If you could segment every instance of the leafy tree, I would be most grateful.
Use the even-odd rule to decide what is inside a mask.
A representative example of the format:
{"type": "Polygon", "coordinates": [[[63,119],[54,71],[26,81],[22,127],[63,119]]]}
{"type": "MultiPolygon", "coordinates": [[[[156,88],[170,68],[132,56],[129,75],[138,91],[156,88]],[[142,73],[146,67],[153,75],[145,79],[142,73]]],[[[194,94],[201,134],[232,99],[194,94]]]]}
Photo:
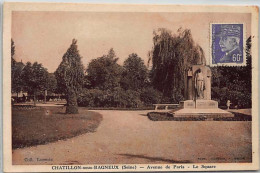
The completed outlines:
{"type": "Polygon", "coordinates": [[[153,87],[149,87],[144,89],[143,89],[140,95],[140,98],[143,103],[148,106],[151,106],[152,104],[159,103],[161,100],[161,92],[158,91],[158,90],[151,88],[153,87]]]}
{"type": "Polygon", "coordinates": [[[49,73],[48,76],[47,84],[47,88],[48,92],[55,93],[56,93],[57,87],[57,81],[55,76],[54,73],[49,73]]]}
{"type": "Polygon", "coordinates": [[[67,104],[66,113],[71,114],[79,113],[78,112],[78,108],[77,99],[78,95],[82,88],[84,76],[84,69],[83,65],[81,61],[81,57],[78,50],[77,45],[77,40],[73,39],[71,44],[66,53],[62,56],[62,61],[59,66],[55,72],[56,77],[59,90],[65,93],[67,98],[67,104]]]}
{"type": "Polygon", "coordinates": [[[12,75],[11,77],[12,79],[12,92],[14,92],[18,93],[23,90],[24,86],[24,83],[21,77],[22,71],[25,65],[21,62],[15,62],[15,64],[12,68],[12,73],[11,71],[12,75]]]}
{"type": "Polygon", "coordinates": [[[15,47],[13,39],[11,39],[11,64],[12,66],[15,65],[15,61],[16,62],[14,58],[15,51],[15,47]]]}
{"type": "Polygon", "coordinates": [[[48,73],[47,83],[45,88],[44,91],[44,103],[46,103],[47,96],[47,92],[50,93],[55,93],[57,89],[57,81],[55,75],[52,73],[48,73]]]}
{"type": "Polygon", "coordinates": [[[24,90],[25,86],[25,82],[24,82],[22,77],[21,77],[23,69],[26,66],[21,62],[15,62],[11,69],[11,85],[12,93],[17,93],[17,97],[18,97],[18,93],[24,90]]]}
{"type": "Polygon", "coordinates": [[[87,80],[86,80],[92,88],[94,88],[104,90],[112,90],[117,87],[121,85],[119,84],[122,72],[122,68],[121,66],[117,64],[118,58],[117,58],[113,49],[110,49],[107,55],[103,55],[103,56],[96,59],[93,59],[89,64],[89,65],[87,69],[87,80]]]}
{"type": "Polygon", "coordinates": [[[246,44],[246,67],[244,67],[244,74],[243,78],[246,79],[246,84],[244,85],[249,86],[251,87],[247,87],[249,93],[252,93],[252,62],[251,47],[251,36],[247,39],[246,44]]]}
{"type": "Polygon", "coordinates": [[[141,90],[146,84],[148,80],[148,71],[146,66],[145,66],[143,61],[137,54],[133,53],[134,54],[130,54],[128,58],[124,61],[124,69],[121,80],[121,86],[126,90],[130,89],[133,90],[141,90]]]}
{"type": "Polygon", "coordinates": [[[17,89],[14,89],[14,84],[16,73],[15,74],[16,70],[16,62],[14,58],[15,51],[15,47],[13,39],[11,39],[11,80],[12,92],[16,92],[17,89]]]}
{"type": "Polygon", "coordinates": [[[37,92],[45,90],[47,87],[48,77],[48,73],[47,69],[42,66],[43,65],[36,62],[32,64],[29,62],[27,62],[21,73],[21,77],[25,84],[25,90],[29,93],[34,95],[34,106],[36,106],[36,96],[37,92]]]}
{"type": "Polygon", "coordinates": [[[15,51],[15,47],[14,42],[11,38],[11,87],[12,93],[17,93],[17,97],[18,97],[18,93],[23,90],[24,86],[24,83],[21,77],[21,74],[23,69],[25,65],[21,62],[16,62],[14,58],[15,51]]]}
{"type": "Polygon", "coordinates": [[[149,54],[149,62],[152,62],[152,67],[150,75],[153,87],[162,92],[164,97],[169,97],[171,102],[178,102],[183,99],[184,91],[184,83],[186,75],[185,74],[188,69],[193,65],[198,64],[205,64],[205,60],[204,53],[202,49],[199,45],[195,44],[192,38],[191,31],[187,29],[183,30],[182,28],[178,29],[177,34],[173,34],[168,29],[161,28],[154,32],[153,43],[154,43],[153,48],[149,54]]]}

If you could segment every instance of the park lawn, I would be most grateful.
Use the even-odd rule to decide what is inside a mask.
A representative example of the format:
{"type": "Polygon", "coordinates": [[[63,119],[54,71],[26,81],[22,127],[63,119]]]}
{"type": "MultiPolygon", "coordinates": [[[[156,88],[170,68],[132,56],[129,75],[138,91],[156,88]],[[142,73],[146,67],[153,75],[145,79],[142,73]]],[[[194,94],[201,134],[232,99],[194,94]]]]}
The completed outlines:
{"type": "Polygon", "coordinates": [[[12,108],[12,145],[13,149],[27,147],[56,141],[74,137],[78,135],[83,134],[89,132],[94,132],[99,125],[102,120],[102,115],[98,113],[90,111],[87,111],[87,109],[79,108],[79,114],[65,114],[65,107],[36,107],[32,109],[20,108],[12,108]]]}

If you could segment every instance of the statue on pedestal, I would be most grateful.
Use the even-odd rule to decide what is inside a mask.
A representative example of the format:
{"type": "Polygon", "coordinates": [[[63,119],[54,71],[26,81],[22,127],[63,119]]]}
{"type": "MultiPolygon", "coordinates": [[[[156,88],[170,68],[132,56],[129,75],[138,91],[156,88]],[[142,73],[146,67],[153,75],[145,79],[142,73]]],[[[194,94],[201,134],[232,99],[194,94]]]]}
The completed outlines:
{"type": "Polygon", "coordinates": [[[218,108],[218,102],[213,100],[211,100],[211,76],[212,76],[210,67],[207,66],[203,64],[201,65],[192,65],[191,68],[187,69],[187,71],[184,75],[184,92],[185,100],[181,101],[180,100],[179,108],[181,109],[175,110],[174,110],[170,113],[172,113],[174,117],[201,117],[205,118],[212,119],[212,117],[235,117],[232,113],[222,110],[218,108]]]}
{"type": "Polygon", "coordinates": [[[203,99],[204,97],[205,83],[203,74],[201,70],[202,69],[198,69],[197,73],[195,75],[195,93],[196,99],[203,99]]]}
{"type": "Polygon", "coordinates": [[[189,69],[188,69],[185,77],[184,86],[185,91],[184,94],[186,100],[211,100],[211,71],[209,67],[204,65],[194,65],[189,69]]]}

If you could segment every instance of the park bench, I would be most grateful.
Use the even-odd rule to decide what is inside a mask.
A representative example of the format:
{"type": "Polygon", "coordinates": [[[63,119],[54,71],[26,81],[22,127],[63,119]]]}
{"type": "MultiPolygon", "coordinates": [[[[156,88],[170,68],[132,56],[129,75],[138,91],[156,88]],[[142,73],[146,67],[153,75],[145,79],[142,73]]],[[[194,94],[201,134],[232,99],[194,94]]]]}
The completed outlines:
{"type": "Polygon", "coordinates": [[[176,106],[176,107],[180,105],[178,104],[152,104],[155,106],[155,110],[158,110],[158,107],[161,106],[165,106],[165,110],[168,110],[168,107],[171,106],[176,106]]]}

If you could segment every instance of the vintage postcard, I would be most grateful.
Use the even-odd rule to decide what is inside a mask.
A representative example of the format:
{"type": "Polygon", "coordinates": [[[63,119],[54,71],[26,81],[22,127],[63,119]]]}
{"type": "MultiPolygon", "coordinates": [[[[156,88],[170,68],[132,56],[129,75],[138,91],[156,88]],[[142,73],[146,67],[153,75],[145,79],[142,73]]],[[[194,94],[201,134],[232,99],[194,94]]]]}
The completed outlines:
{"type": "Polygon", "coordinates": [[[152,5],[62,3],[4,3],[3,40],[3,97],[4,172],[81,172],[190,171],[259,170],[259,157],[258,138],[259,134],[258,91],[258,19],[259,11],[258,6],[152,5]]]}

